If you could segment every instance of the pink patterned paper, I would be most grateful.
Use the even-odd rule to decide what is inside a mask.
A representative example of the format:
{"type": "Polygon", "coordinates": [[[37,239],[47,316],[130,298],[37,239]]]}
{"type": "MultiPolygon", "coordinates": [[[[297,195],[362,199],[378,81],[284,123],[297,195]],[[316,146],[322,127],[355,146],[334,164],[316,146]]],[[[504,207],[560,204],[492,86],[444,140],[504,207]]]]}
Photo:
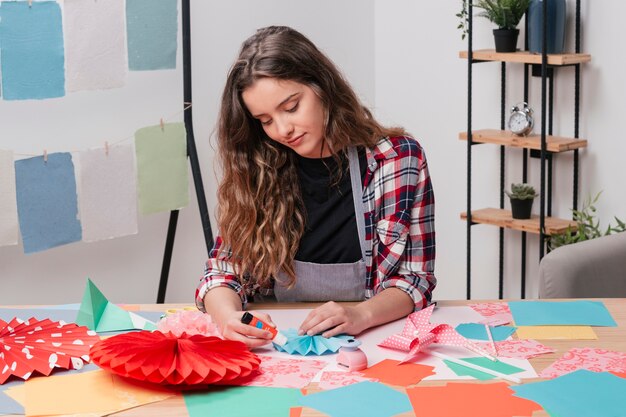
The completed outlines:
{"type": "Polygon", "coordinates": [[[489,303],[476,303],[468,304],[471,308],[487,319],[480,322],[482,324],[488,324],[494,326],[507,324],[513,321],[513,318],[507,303],[503,302],[493,302],[489,303]]]}
{"type": "Polygon", "coordinates": [[[379,380],[375,378],[365,378],[360,372],[352,371],[354,372],[336,371],[323,371],[320,381],[318,385],[320,389],[326,390],[333,389],[357,383],[367,381],[378,382],[379,380]]]}
{"type": "Polygon", "coordinates": [[[323,368],[327,366],[327,362],[319,360],[309,360],[286,358],[286,359],[261,355],[257,355],[262,359],[258,373],[250,379],[240,384],[247,386],[255,386],[287,388],[302,388],[310,384],[312,380],[323,368]]]}
{"type": "Polygon", "coordinates": [[[459,346],[466,346],[469,342],[451,326],[447,324],[433,324],[429,322],[434,308],[434,304],[422,310],[412,313],[407,316],[404,327],[401,333],[390,336],[377,345],[379,346],[407,352],[407,356],[399,363],[410,361],[420,350],[432,343],[436,343],[459,346]]]}
{"type": "Polygon", "coordinates": [[[584,369],[595,372],[603,372],[608,371],[619,372],[626,372],[626,353],[594,348],[572,348],[559,359],[542,371],[539,376],[543,378],[555,378],[579,369],[584,369]]]}
{"type": "MultiPolygon", "coordinates": [[[[519,359],[528,359],[539,355],[556,352],[556,349],[544,345],[535,340],[527,339],[522,340],[508,340],[496,342],[497,354],[498,357],[514,358],[519,359]]],[[[480,342],[480,345],[486,350],[491,352],[490,343],[486,343],[480,342]]]]}

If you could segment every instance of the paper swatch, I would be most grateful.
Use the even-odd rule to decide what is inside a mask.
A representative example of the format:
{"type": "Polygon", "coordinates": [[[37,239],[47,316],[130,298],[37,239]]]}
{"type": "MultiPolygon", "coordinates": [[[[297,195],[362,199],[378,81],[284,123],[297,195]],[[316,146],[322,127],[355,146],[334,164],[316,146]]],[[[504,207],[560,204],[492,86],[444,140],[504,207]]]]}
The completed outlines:
{"type": "Polygon", "coordinates": [[[366,381],[378,382],[378,379],[364,377],[362,373],[355,371],[350,372],[342,371],[324,371],[321,375],[318,387],[323,390],[333,389],[366,381]]]}
{"type": "Polygon", "coordinates": [[[104,149],[88,150],[79,153],[81,182],[80,189],[80,207],[84,241],[95,241],[138,233],[137,216],[137,198],[136,175],[134,160],[134,150],[132,145],[109,147],[107,156],[104,149]]]}
{"type": "Polygon", "coordinates": [[[364,377],[377,379],[381,382],[392,385],[405,386],[416,384],[426,377],[434,374],[432,366],[412,363],[401,363],[398,361],[390,359],[386,359],[366,369],[361,372],[364,377]]]}
{"type": "Polygon", "coordinates": [[[282,358],[259,355],[261,361],[259,369],[247,379],[242,381],[238,380],[236,385],[251,386],[259,386],[289,388],[303,388],[310,384],[314,377],[324,368],[329,364],[325,361],[317,360],[307,360],[292,358],[282,358]]]}
{"type": "Polygon", "coordinates": [[[0,246],[15,245],[18,243],[18,224],[16,194],[15,171],[13,152],[0,150],[0,246]]]}
{"type": "Polygon", "coordinates": [[[539,376],[543,378],[554,378],[574,371],[580,369],[584,369],[595,372],[602,372],[607,371],[618,372],[626,372],[626,353],[596,348],[573,348],[568,351],[560,358],[541,372],[539,376]]]}
{"type": "MultiPolygon", "coordinates": [[[[511,375],[517,373],[525,371],[525,370],[506,363],[501,361],[494,362],[487,358],[481,357],[470,357],[468,358],[459,358],[463,361],[507,375],[511,375]]],[[[458,376],[471,376],[482,381],[496,378],[496,376],[465,366],[446,360],[444,360],[447,366],[453,370],[458,376]]]]}
{"type": "Polygon", "coordinates": [[[296,355],[322,355],[337,352],[341,346],[341,342],[344,340],[353,339],[353,336],[342,335],[326,338],[320,335],[309,336],[307,335],[299,335],[296,329],[290,328],[280,332],[287,336],[287,342],[282,346],[274,344],[276,350],[296,355]]]}
{"type": "Polygon", "coordinates": [[[545,325],[583,325],[616,327],[616,323],[602,301],[576,300],[574,301],[512,301],[508,303],[511,310],[516,324],[522,326],[545,325]]]}
{"type": "MultiPolygon", "coordinates": [[[[546,346],[535,340],[524,339],[522,340],[507,340],[496,342],[497,353],[498,357],[502,357],[520,359],[527,359],[544,354],[556,352],[556,349],[546,346]]],[[[490,351],[490,343],[481,343],[480,346],[486,351],[490,351]]]]}
{"type": "Polygon", "coordinates": [[[176,58],[178,23],[177,12],[178,0],[126,0],[126,16],[128,47],[128,59],[129,69],[133,71],[144,70],[173,69],[176,67],[176,58]]]}
{"type": "Polygon", "coordinates": [[[78,217],[76,186],[74,167],[70,153],[52,153],[47,156],[47,163],[42,156],[15,161],[17,203],[20,229],[26,254],[41,251],[61,245],[81,240],[81,227],[78,217]]]}
{"type": "Polygon", "coordinates": [[[141,214],[146,214],[179,209],[187,205],[189,200],[188,191],[188,173],[186,143],[186,131],[183,123],[164,124],[163,129],[159,126],[146,127],[135,132],[135,140],[137,163],[139,205],[141,214]]]}
{"type": "Polygon", "coordinates": [[[64,22],[67,70],[66,75],[66,88],[68,92],[84,90],[110,89],[123,86],[127,72],[126,33],[124,18],[125,10],[124,1],[98,1],[64,0],[64,22]]]}
{"type": "Polygon", "coordinates": [[[598,338],[592,327],[588,326],[517,326],[516,333],[519,339],[559,340],[596,340],[598,338]]]}
{"type": "Polygon", "coordinates": [[[64,51],[61,10],[59,4],[55,1],[33,2],[31,7],[26,1],[12,2],[5,2],[0,3],[0,38],[2,42],[0,53],[3,97],[7,100],[41,99],[65,96],[64,51]]]}

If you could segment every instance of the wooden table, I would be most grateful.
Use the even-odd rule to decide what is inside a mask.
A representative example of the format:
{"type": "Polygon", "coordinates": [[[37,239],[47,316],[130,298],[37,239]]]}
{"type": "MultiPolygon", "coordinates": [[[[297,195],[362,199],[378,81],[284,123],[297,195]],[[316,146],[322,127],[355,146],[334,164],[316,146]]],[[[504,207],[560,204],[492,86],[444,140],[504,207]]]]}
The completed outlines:
{"type": "MultiPolygon", "coordinates": [[[[618,351],[626,352],[626,299],[601,299],[611,313],[618,325],[617,327],[594,327],[598,340],[553,340],[543,341],[547,345],[558,350],[554,353],[542,355],[529,360],[538,374],[545,368],[559,358],[568,350],[574,347],[584,347],[601,348],[618,351]]],[[[114,414],[115,416],[136,417],[150,416],[169,417],[188,416],[182,394],[163,401],[114,414]]],[[[250,305],[250,309],[279,309],[312,308],[317,305],[300,303],[298,304],[262,304],[250,305]]],[[[163,311],[169,308],[180,308],[184,305],[174,304],[155,305],[141,305],[139,310],[148,311],[163,311]]],[[[438,306],[453,306],[466,305],[470,301],[438,301],[438,306]]],[[[327,415],[305,408],[302,417],[314,417],[327,415]]],[[[447,381],[423,381],[418,385],[443,385],[447,381]]],[[[533,417],[550,417],[547,413],[543,411],[534,412],[533,417]]],[[[415,417],[413,411],[397,415],[404,417],[415,417]]],[[[314,382],[310,388],[310,393],[318,390],[314,382]]],[[[525,379],[524,382],[537,381],[542,379],[525,379]]],[[[490,302],[486,300],[473,300],[470,302],[490,302]]],[[[472,382],[465,379],[463,382],[472,382]]],[[[478,380],[474,383],[483,383],[478,380]]]]}

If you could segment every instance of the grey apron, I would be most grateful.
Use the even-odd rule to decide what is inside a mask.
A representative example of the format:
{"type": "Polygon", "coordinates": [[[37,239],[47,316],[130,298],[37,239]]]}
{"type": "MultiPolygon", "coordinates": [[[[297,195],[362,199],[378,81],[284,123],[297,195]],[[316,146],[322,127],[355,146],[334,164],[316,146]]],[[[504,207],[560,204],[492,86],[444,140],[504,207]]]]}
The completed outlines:
{"type": "Polygon", "coordinates": [[[290,289],[279,283],[284,281],[288,278],[283,272],[279,273],[274,288],[274,294],[278,302],[300,302],[337,301],[361,301],[365,299],[365,283],[366,279],[365,254],[365,242],[364,207],[362,199],[363,190],[359,166],[358,154],[355,147],[348,148],[349,166],[358,235],[363,259],[353,263],[321,264],[294,260],[294,268],[296,276],[295,285],[290,289]]]}

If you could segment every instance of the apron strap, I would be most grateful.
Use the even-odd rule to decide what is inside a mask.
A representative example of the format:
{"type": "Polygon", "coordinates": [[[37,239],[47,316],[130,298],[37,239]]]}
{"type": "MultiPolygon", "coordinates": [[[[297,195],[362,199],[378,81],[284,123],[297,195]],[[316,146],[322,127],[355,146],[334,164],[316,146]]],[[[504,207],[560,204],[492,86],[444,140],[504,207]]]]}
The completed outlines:
{"type": "Polygon", "coordinates": [[[366,261],[365,234],[365,222],[364,220],[365,212],[363,200],[363,187],[361,178],[358,154],[356,147],[348,147],[349,167],[355,212],[355,214],[359,239],[363,260],[366,261]]]}

